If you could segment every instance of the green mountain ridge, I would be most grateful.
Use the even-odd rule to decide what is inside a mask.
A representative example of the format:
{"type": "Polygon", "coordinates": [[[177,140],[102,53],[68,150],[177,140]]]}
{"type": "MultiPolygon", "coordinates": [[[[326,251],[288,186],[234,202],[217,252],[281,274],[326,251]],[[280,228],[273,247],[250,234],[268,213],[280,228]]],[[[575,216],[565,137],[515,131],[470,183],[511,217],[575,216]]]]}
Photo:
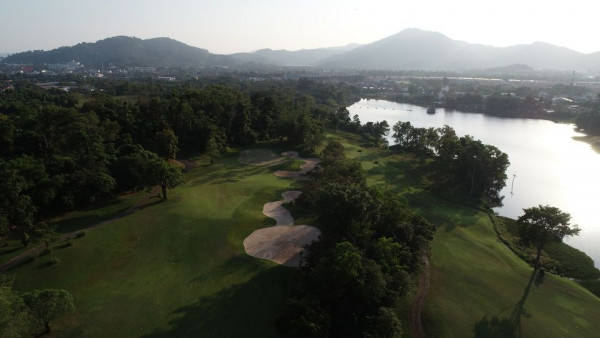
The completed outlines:
{"type": "Polygon", "coordinates": [[[454,71],[496,69],[505,67],[510,70],[513,65],[520,65],[519,71],[537,70],[582,71],[600,72],[600,52],[585,54],[566,48],[540,42],[503,47],[494,47],[481,44],[473,44],[452,39],[442,34],[413,28],[365,45],[350,44],[345,46],[313,49],[304,49],[295,51],[264,49],[251,52],[222,55],[211,53],[205,49],[194,47],[166,37],[147,39],[123,36],[112,37],[92,43],[82,43],[69,47],[62,47],[48,51],[35,50],[8,55],[2,62],[9,64],[27,64],[38,65],[64,62],[75,60],[87,66],[98,67],[110,65],[121,66],[184,67],[202,68],[222,66],[250,69],[300,66],[330,69],[381,70],[435,70],[454,71]]]}
{"type": "Polygon", "coordinates": [[[59,63],[74,60],[78,61],[87,66],[101,67],[102,65],[107,66],[111,64],[121,66],[185,67],[196,67],[200,68],[217,65],[228,65],[229,59],[223,56],[209,53],[207,50],[190,46],[175,40],[163,37],[143,40],[135,37],[118,36],[91,43],[82,43],[68,47],[62,47],[48,51],[31,51],[13,54],[4,59],[4,63],[25,63],[37,65],[49,63],[59,63]]]}

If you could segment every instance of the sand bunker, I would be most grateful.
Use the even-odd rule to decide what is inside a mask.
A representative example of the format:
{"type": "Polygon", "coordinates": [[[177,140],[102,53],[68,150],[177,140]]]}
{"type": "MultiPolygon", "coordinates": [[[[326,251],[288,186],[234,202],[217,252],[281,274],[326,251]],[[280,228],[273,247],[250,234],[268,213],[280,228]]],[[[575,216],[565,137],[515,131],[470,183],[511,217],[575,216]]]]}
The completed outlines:
{"type": "MultiPolygon", "coordinates": [[[[263,214],[276,220],[276,225],[271,227],[259,229],[255,231],[243,241],[244,248],[247,254],[256,258],[267,259],[283,265],[294,267],[300,266],[302,259],[301,253],[306,245],[318,239],[321,233],[318,228],[308,225],[294,225],[294,220],[289,211],[283,207],[283,203],[290,203],[300,196],[301,191],[287,191],[282,194],[283,200],[266,203],[263,207],[263,214]]],[[[299,158],[297,152],[291,151],[282,153],[283,156],[294,157],[306,162],[301,166],[301,170],[296,172],[282,171],[276,171],[274,174],[280,177],[288,177],[301,180],[310,179],[304,175],[313,168],[321,161],[317,159],[307,159],[299,158]]]]}
{"type": "Polygon", "coordinates": [[[289,211],[283,207],[283,203],[289,203],[297,198],[303,192],[299,191],[287,191],[281,194],[284,199],[280,201],[270,202],[266,203],[263,207],[262,213],[268,217],[272,218],[276,220],[276,225],[293,225],[294,220],[289,211]]]}
{"type": "Polygon", "coordinates": [[[321,162],[320,159],[314,158],[300,158],[297,151],[287,151],[282,153],[283,156],[289,157],[296,158],[305,162],[304,164],[300,166],[300,170],[292,172],[290,171],[275,171],[274,174],[279,177],[292,178],[298,180],[309,180],[311,179],[305,175],[317,166],[321,162]]]}
{"type": "Polygon", "coordinates": [[[310,244],[313,241],[317,240],[321,233],[319,229],[313,226],[301,225],[278,225],[271,227],[265,228],[254,231],[250,236],[245,239],[243,243],[247,254],[254,257],[270,260],[283,265],[294,267],[299,267],[302,259],[300,254],[303,250],[304,245],[310,244]]]}
{"type": "Polygon", "coordinates": [[[245,150],[240,153],[239,160],[240,163],[244,164],[260,166],[269,166],[282,163],[286,160],[274,152],[268,149],[251,149],[249,150],[245,150]]]}

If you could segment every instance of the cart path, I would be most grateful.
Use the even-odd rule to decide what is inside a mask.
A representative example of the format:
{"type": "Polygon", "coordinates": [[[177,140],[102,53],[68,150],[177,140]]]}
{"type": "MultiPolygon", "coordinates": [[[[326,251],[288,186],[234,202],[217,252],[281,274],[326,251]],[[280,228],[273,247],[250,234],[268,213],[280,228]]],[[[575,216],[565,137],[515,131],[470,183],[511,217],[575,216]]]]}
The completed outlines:
{"type": "Polygon", "coordinates": [[[427,295],[430,289],[430,270],[428,257],[425,254],[422,258],[424,263],[422,272],[419,277],[419,285],[417,294],[410,308],[409,318],[411,331],[414,338],[422,338],[426,337],[422,322],[422,311],[424,307],[427,295]]]}

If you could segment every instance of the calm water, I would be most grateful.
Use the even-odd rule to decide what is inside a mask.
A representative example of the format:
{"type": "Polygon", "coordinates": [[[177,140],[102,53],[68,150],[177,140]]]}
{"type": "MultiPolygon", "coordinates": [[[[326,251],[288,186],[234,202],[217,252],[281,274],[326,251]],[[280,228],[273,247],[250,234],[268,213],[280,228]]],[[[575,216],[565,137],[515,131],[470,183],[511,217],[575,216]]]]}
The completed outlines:
{"type": "MultiPolygon", "coordinates": [[[[348,108],[351,116],[358,114],[362,123],[386,120],[391,127],[398,121],[410,121],[415,127],[440,127],[448,125],[455,129],[458,136],[469,134],[487,144],[492,144],[508,154],[511,164],[507,172],[507,184],[502,193],[504,206],[495,210],[501,215],[515,218],[521,215],[523,208],[545,204],[555,206],[572,215],[572,224],[577,224],[582,229],[579,236],[565,239],[565,242],[585,252],[593,258],[597,267],[600,267],[600,170],[600,156],[588,144],[571,139],[582,134],[575,132],[573,126],[540,120],[490,117],[482,114],[468,113],[438,109],[435,115],[426,115],[426,108],[408,104],[402,104],[379,100],[362,100],[348,108]],[[510,192],[513,173],[516,174],[512,196],[510,192]]],[[[392,145],[391,131],[388,140],[392,145]]]]}

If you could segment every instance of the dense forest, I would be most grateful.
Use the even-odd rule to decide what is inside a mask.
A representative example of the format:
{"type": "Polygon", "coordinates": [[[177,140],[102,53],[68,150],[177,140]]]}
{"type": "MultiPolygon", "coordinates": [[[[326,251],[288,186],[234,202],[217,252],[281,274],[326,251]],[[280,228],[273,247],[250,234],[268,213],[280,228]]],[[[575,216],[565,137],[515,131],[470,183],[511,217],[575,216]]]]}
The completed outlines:
{"type": "Polygon", "coordinates": [[[286,83],[234,86],[214,84],[165,86],[151,82],[131,85],[124,89],[118,84],[103,83],[106,87],[130,95],[119,97],[100,92],[76,96],[59,90],[43,90],[26,82],[18,83],[15,89],[0,93],[0,170],[3,179],[0,185],[0,237],[20,235],[25,246],[40,229],[45,228],[44,220],[52,216],[99,201],[108,199],[117,194],[160,184],[165,188],[165,176],[174,183],[180,179],[173,165],[160,159],[174,159],[180,154],[207,153],[216,158],[227,146],[239,146],[267,140],[278,140],[295,144],[304,144],[308,152],[313,150],[321,143],[324,128],[336,128],[350,119],[345,116],[340,116],[336,108],[345,104],[349,93],[347,88],[304,81],[286,83]]]}
{"type": "Polygon", "coordinates": [[[332,141],[323,150],[323,166],[313,173],[314,180],[307,188],[300,202],[304,207],[315,211],[318,216],[318,225],[322,232],[320,240],[309,246],[309,252],[299,278],[300,282],[277,321],[279,327],[285,337],[401,337],[403,329],[395,311],[399,299],[405,295],[410,287],[412,277],[420,271],[423,256],[429,254],[429,243],[433,238],[434,226],[411,210],[403,199],[391,193],[386,193],[367,186],[365,176],[358,163],[345,159],[343,146],[338,141],[332,141]]]}

